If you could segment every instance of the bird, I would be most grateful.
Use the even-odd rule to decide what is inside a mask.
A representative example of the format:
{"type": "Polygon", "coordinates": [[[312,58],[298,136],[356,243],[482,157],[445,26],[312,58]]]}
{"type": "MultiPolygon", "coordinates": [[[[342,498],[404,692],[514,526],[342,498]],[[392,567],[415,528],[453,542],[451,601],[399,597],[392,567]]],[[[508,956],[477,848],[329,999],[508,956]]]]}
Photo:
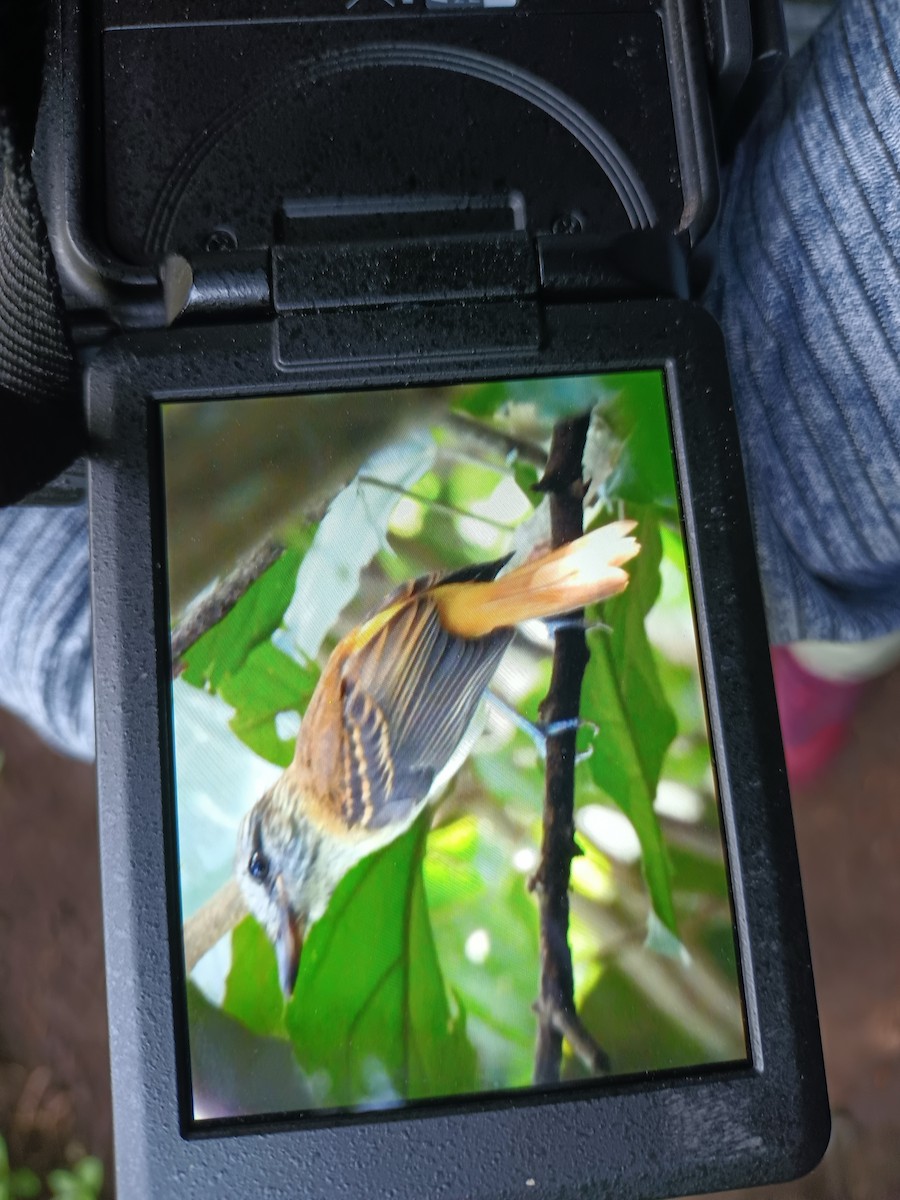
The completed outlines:
{"type": "Polygon", "coordinates": [[[639,552],[634,521],[621,519],[597,528],[557,548],[539,553],[501,574],[509,557],[447,573],[436,573],[402,584],[369,617],[338,641],[323,670],[301,722],[292,762],[244,816],[238,832],[235,872],[245,902],[274,945],[282,991],[290,999],[296,983],[303,943],[310,927],[323,915],[338,884],[355,864],[404,833],[431,800],[438,797],[472,745],[476,713],[519,622],[558,617],[623,592],[630,578],[622,566],[639,552]]]}

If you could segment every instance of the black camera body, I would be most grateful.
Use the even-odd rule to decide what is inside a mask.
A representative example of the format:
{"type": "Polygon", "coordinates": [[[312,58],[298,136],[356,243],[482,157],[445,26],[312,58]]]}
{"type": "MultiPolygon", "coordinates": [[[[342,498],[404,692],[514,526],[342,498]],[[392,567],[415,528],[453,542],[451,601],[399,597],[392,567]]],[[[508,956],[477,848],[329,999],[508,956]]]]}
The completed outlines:
{"type": "MultiPolygon", "coordinates": [[[[779,0],[263,0],[146,5],[126,0],[58,6],[34,166],[74,339],[86,364],[102,861],[119,1190],[130,1198],[264,1195],[446,1197],[611,1194],[633,1200],[771,1181],[809,1168],[823,1150],[829,1123],[795,850],[724,348],[715,322],[692,302],[707,278],[720,166],[785,55],[779,0]],[[311,554],[339,495],[371,482],[379,452],[406,453],[409,428],[442,446],[463,427],[457,455],[521,483],[566,420],[600,414],[617,455],[647,455],[641,403],[655,438],[654,481],[621,472],[608,500],[678,564],[696,668],[696,731],[708,763],[708,826],[731,949],[723,952],[733,1039],[697,1059],[661,1060],[599,1074],[525,1087],[512,1081],[376,1092],[314,1102],[314,1070],[299,1089],[250,1104],[244,1079],[231,1109],[206,1104],[210,1002],[196,989],[185,927],[191,915],[184,687],[215,693],[223,674],[202,678],[175,634],[184,600],[246,553],[268,528],[262,518],[193,578],[185,565],[226,498],[286,474],[304,502],[328,500],[278,552],[298,590],[244,653],[283,654],[283,636],[301,602],[296,546],[311,554]],[[615,425],[632,377],[637,424],[615,425]],[[266,435],[257,439],[252,415],[266,404],[266,435]],[[243,478],[242,455],[261,473],[243,478]]],[[[638,829],[651,901],[646,954],[667,953],[687,972],[692,952],[680,944],[649,782],[638,829]]],[[[307,1071],[296,1029],[304,980],[265,1040],[252,1020],[240,1032],[245,1075],[291,1044],[307,1071]]],[[[284,767],[283,712],[272,710],[243,740],[284,767]]],[[[417,505],[424,466],[412,482],[376,481],[417,505]]],[[[246,502],[221,524],[253,525],[255,508],[246,502]]],[[[322,937],[302,961],[323,963],[322,937]]],[[[307,650],[289,670],[314,670],[307,650]]],[[[638,703],[632,723],[656,719],[638,703]]]]}
{"type": "Polygon", "coordinates": [[[432,2],[428,0],[307,0],[255,10],[109,3],[61,11],[42,120],[41,195],[69,308],[128,329],[181,320],[271,315],[304,300],[313,306],[391,301],[395,295],[462,296],[469,277],[490,293],[527,265],[532,290],[602,299],[688,293],[688,261],[714,220],[718,198],[717,146],[727,148],[785,53],[778,3],[680,0],[591,4],[432,2]],[[424,288],[417,248],[434,242],[441,249],[424,288]],[[294,297],[289,278],[302,279],[305,297],[294,297]],[[327,271],[315,257],[326,246],[327,271]],[[372,276],[386,283],[381,297],[372,276]]]}

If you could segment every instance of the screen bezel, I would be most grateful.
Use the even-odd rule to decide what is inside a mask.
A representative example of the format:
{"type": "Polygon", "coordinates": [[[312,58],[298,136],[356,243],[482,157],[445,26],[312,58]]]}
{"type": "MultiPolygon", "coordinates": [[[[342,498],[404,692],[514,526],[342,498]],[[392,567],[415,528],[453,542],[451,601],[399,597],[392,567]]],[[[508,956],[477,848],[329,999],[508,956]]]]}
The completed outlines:
{"type": "MultiPolygon", "coordinates": [[[[550,1196],[614,1181],[618,1197],[646,1197],[772,1181],[807,1169],[823,1150],[828,1123],[806,931],[760,596],[721,335],[705,312],[678,302],[547,307],[540,345],[429,354],[427,338],[409,355],[376,353],[370,323],[360,317],[356,359],[342,359],[320,335],[318,355],[286,370],[273,353],[272,323],[225,330],[200,329],[124,338],[101,356],[88,375],[89,424],[98,451],[91,464],[92,566],[95,608],[99,789],[119,1185],[132,1195],[163,1194],[188,1173],[195,1182],[180,1195],[240,1195],[263,1178],[290,1186],[301,1169],[310,1195],[329,1194],[338,1184],[359,1196],[391,1187],[398,1195],[420,1196],[428,1179],[458,1195],[493,1197],[522,1191],[536,1177],[550,1196]],[[721,808],[747,1026],[749,1062],[543,1092],[529,1091],[379,1113],[252,1119],[240,1139],[194,1120],[183,1072],[186,1049],[185,995],[170,780],[168,619],[161,540],[155,406],[161,401],[314,392],[647,369],[664,373],[721,808]],[[424,1151],[424,1161],[408,1154],[411,1137],[424,1151]]],[[[347,314],[342,314],[334,346],[346,346],[347,314]]]]}
{"type": "MultiPolygon", "coordinates": [[[[196,1099],[189,1046],[191,1027],[189,1006],[176,985],[175,1006],[185,1033],[179,1040],[179,1086],[183,1095],[183,1131],[186,1137],[239,1133],[302,1120],[304,1126],[421,1115],[433,1110],[464,1112],[473,1102],[483,1106],[508,1105],[545,1092],[561,1102],[612,1084],[665,1076],[676,1078],[688,1070],[699,1075],[711,1071],[733,1070],[750,1063],[746,1011],[734,923],[734,910],[719,800],[716,804],[735,958],[737,998],[746,1055],[696,1061],[682,1065],[650,1067],[643,1071],[609,1071],[591,1079],[567,1080],[548,1086],[523,1085],[423,1096],[389,1105],[362,1102],[340,1106],[311,1106],[306,1109],[261,1109],[252,1113],[199,1118],[194,1115],[196,1099]]],[[[157,638],[162,648],[172,627],[171,585],[168,545],[173,521],[178,521],[165,485],[168,441],[165,428],[165,410],[186,400],[155,402],[156,424],[149,432],[152,493],[158,557],[157,638]]],[[[180,882],[178,820],[178,775],[174,753],[175,705],[171,686],[164,688],[160,700],[168,747],[163,777],[166,820],[173,819],[173,828],[168,833],[170,902],[182,915],[178,923],[182,927],[184,914],[180,882]]],[[[368,389],[323,395],[307,391],[279,399],[289,405],[305,399],[318,405],[348,397],[364,397],[386,410],[397,390],[368,389]]],[[[684,533],[668,402],[663,371],[644,372],[658,377],[678,500],[678,524],[684,533]]],[[[709,727],[704,668],[701,664],[698,683],[708,739],[710,763],[715,779],[719,779],[709,727]]],[[[691,578],[689,556],[685,550],[691,616],[698,660],[702,659],[691,578]]],[[[413,384],[424,406],[428,403],[427,389],[413,384]]],[[[175,673],[170,652],[167,679],[171,681],[175,673]]],[[[213,402],[240,407],[241,399],[213,402]]],[[[569,374],[567,380],[599,378],[569,374]]],[[[295,410],[294,420],[302,421],[302,409],[295,410]]],[[[485,377],[484,382],[493,382],[496,377],[485,377]]],[[[257,398],[246,400],[252,406],[257,398]]]]}

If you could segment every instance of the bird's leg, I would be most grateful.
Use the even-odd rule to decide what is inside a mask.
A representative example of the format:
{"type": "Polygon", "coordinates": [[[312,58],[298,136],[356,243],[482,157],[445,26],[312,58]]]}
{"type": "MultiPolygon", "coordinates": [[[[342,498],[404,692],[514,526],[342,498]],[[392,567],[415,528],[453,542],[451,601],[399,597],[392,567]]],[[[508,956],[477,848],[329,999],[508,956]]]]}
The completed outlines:
{"type": "Polygon", "coordinates": [[[600,620],[587,620],[584,616],[564,615],[559,617],[543,619],[543,623],[550,634],[554,634],[561,630],[575,629],[587,632],[598,629],[608,633],[612,631],[612,627],[600,620]]]}
{"type": "MultiPolygon", "coordinates": [[[[599,731],[599,727],[594,722],[578,717],[559,720],[545,724],[537,724],[525,717],[493,691],[488,690],[485,695],[487,702],[530,738],[533,742],[542,760],[546,758],[548,739],[584,727],[590,728],[595,736],[599,731]]],[[[593,744],[576,755],[576,762],[582,762],[589,758],[593,752],[593,744]]]]}

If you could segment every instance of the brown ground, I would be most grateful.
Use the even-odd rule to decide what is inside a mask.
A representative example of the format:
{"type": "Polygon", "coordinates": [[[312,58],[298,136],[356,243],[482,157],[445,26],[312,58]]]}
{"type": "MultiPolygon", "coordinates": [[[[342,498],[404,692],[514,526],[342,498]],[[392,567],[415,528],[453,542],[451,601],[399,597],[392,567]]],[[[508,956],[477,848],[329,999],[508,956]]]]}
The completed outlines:
{"type": "MultiPolygon", "coordinates": [[[[7,967],[0,978],[0,1130],[7,1136],[14,1163],[46,1169],[89,1150],[110,1161],[111,1140],[93,777],[91,769],[53,754],[11,717],[0,712],[0,749],[6,754],[0,775],[0,844],[8,848],[0,878],[0,954],[7,967]]],[[[848,745],[821,786],[796,798],[795,815],[804,878],[832,1106],[839,1115],[831,1149],[823,1167],[803,1183],[745,1193],[746,1200],[892,1200],[900,1198],[900,870],[900,743],[895,716],[900,712],[900,669],[872,687],[855,722],[848,745]]]]}
{"type": "Polygon", "coordinates": [[[900,739],[896,717],[900,710],[900,667],[873,685],[854,721],[849,741],[822,783],[795,798],[794,809],[832,1110],[836,1115],[831,1146],[822,1166],[802,1183],[728,1194],[731,1200],[896,1200],[900,1197],[900,869],[900,739]]]}
{"type": "Polygon", "coordinates": [[[12,1162],[45,1171],[92,1151],[109,1162],[111,1152],[109,1066],[106,1032],[94,776],[92,768],[50,752],[33,734],[7,714],[0,711],[0,843],[4,848],[0,885],[0,958],[5,968],[0,975],[0,1131],[7,1137],[12,1162]]]}

